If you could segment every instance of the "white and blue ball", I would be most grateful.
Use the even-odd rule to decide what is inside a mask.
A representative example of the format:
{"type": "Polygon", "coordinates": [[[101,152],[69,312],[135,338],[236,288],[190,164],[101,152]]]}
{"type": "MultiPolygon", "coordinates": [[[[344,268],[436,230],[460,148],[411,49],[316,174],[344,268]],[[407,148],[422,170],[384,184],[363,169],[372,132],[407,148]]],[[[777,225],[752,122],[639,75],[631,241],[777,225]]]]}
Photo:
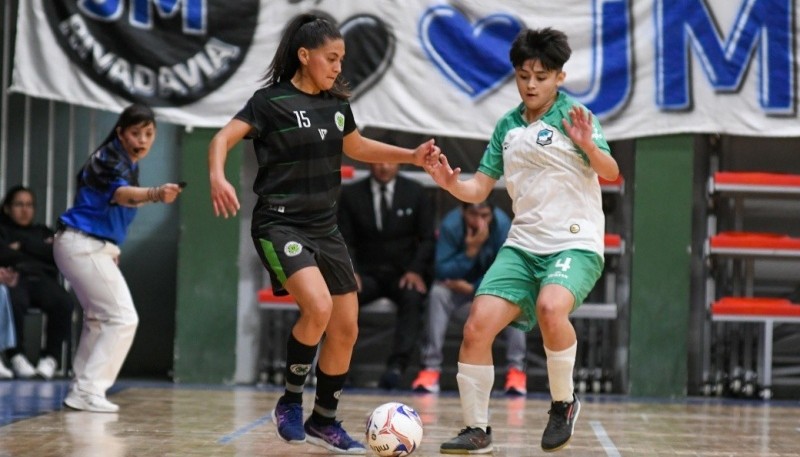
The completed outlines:
{"type": "Polygon", "coordinates": [[[383,457],[391,456],[396,457],[409,456],[420,446],[423,436],[423,427],[419,414],[412,408],[402,403],[396,402],[390,402],[377,407],[368,418],[366,429],[366,440],[369,447],[376,455],[383,457]]]}

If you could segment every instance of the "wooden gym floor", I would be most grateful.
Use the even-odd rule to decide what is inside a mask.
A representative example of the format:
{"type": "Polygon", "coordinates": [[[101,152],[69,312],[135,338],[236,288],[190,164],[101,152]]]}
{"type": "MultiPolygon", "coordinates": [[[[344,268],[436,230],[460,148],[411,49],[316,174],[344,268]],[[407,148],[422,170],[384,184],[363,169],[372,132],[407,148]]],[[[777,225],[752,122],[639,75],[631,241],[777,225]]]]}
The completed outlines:
{"type": "MultiPolygon", "coordinates": [[[[281,392],[273,388],[176,385],[163,382],[120,382],[108,397],[122,408],[117,414],[88,413],[62,409],[61,403],[68,387],[65,380],[51,382],[35,381],[0,381],[0,457],[236,456],[305,456],[328,455],[325,450],[308,444],[288,445],[278,440],[268,414],[281,392]]],[[[612,395],[586,395],[573,439],[567,448],[555,454],[559,456],[763,456],[767,457],[800,456],[800,401],[769,401],[708,398],[673,400],[634,399],[612,395]]],[[[453,391],[436,395],[419,395],[403,392],[389,394],[367,390],[345,391],[340,404],[340,417],[352,435],[361,438],[367,412],[383,402],[402,401],[415,408],[421,415],[425,424],[425,435],[422,446],[413,456],[438,456],[438,444],[454,435],[461,426],[459,400],[453,391]]],[[[507,398],[498,394],[491,402],[491,420],[494,432],[495,456],[545,455],[538,447],[541,433],[546,423],[549,401],[543,393],[536,393],[524,398],[507,398]]],[[[313,399],[310,393],[306,395],[306,412],[313,399]]]]}

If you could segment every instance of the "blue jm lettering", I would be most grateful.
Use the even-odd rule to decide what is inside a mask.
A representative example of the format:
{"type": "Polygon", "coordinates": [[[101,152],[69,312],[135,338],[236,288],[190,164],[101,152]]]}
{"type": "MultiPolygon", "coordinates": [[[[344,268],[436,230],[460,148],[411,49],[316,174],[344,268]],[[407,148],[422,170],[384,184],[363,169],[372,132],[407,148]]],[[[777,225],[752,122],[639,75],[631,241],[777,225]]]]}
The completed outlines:
{"type": "Polygon", "coordinates": [[[705,0],[656,0],[655,17],[657,31],[656,54],[656,96],[658,106],[665,110],[684,110],[692,108],[689,69],[690,64],[689,49],[693,50],[707,79],[718,93],[738,92],[750,62],[757,55],[758,81],[758,97],[760,105],[766,113],[780,115],[794,114],[796,106],[794,91],[796,75],[793,60],[793,0],[744,0],[738,12],[732,29],[727,37],[720,33],[705,0]]]}
{"type": "MultiPolygon", "coordinates": [[[[170,18],[181,12],[183,33],[203,36],[206,32],[207,0],[130,0],[130,6],[129,19],[132,26],[143,29],[151,29],[153,25],[153,18],[154,12],[163,18],[170,18]]],[[[106,22],[113,22],[120,18],[124,9],[124,0],[78,0],[78,6],[82,13],[94,19],[106,22]]]]}
{"type": "Polygon", "coordinates": [[[600,118],[605,118],[613,115],[623,108],[629,97],[632,89],[632,53],[630,32],[631,28],[630,13],[626,0],[593,0],[593,27],[591,55],[592,55],[590,79],[587,89],[580,93],[567,91],[600,118]]]}

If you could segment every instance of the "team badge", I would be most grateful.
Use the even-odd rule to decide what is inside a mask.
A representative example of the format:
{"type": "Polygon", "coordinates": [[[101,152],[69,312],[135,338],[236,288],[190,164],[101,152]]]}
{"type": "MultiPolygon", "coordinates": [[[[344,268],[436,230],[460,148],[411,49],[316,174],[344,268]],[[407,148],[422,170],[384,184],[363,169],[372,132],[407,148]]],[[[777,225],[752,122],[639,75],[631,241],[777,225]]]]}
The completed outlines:
{"type": "Polygon", "coordinates": [[[580,230],[580,226],[577,224],[572,224],[569,229],[571,233],[575,234],[579,232],[580,230]]]}
{"type": "Polygon", "coordinates": [[[337,111],[334,118],[336,126],[340,131],[344,131],[345,121],[345,117],[342,113],[338,112],[337,111]]]}
{"type": "Polygon", "coordinates": [[[542,146],[544,146],[552,144],[553,131],[549,129],[543,129],[538,132],[537,137],[536,143],[542,146]]]}
{"type": "Polygon", "coordinates": [[[287,256],[292,257],[299,255],[302,251],[303,247],[299,242],[294,241],[290,241],[285,244],[284,248],[284,252],[287,256]]]}

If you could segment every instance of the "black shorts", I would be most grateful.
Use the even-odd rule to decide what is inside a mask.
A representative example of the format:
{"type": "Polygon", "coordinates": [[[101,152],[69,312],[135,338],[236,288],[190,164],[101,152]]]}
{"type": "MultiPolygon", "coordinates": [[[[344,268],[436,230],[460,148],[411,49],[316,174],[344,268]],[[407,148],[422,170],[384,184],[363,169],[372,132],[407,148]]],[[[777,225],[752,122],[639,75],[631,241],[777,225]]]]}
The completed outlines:
{"type": "Polygon", "coordinates": [[[264,230],[260,235],[252,237],[261,261],[268,271],[274,294],[279,296],[289,294],[282,286],[287,279],[300,269],[310,266],[318,267],[332,296],[357,291],[354,271],[347,247],[341,234],[338,230],[328,236],[310,238],[297,228],[282,226],[274,226],[264,230]]]}

